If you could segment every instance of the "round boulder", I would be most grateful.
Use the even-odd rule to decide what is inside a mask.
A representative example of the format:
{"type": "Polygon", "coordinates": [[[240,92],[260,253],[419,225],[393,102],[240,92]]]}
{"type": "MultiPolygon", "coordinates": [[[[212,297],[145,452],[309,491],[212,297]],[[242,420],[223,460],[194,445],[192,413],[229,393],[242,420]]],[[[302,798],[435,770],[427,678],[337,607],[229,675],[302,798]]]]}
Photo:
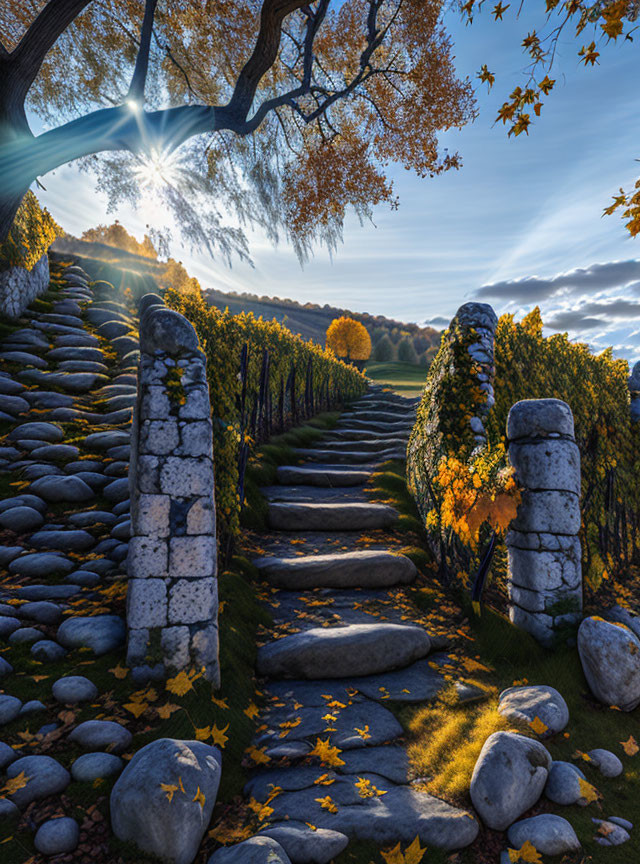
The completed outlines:
{"type": "Polygon", "coordinates": [[[525,722],[530,725],[539,737],[544,738],[550,737],[565,728],[569,720],[569,712],[565,700],[559,692],[552,687],[544,685],[528,685],[508,688],[500,694],[498,712],[511,720],[525,722]]]}
{"type": "Polygon", "coordinates": [[[508,838],[510,845],[517,849],[521,848],[527,841],[531,843],[539,853],[550,856],[559,855],[579,850],[581,845],[571,824],[565,818],[552,814],[542,814],[515,823],[508,829],[508,838]]]}
{"type": "Polygon", "coordinates": [[[266,836],[255,836],[238,844],[217,850],[208,860],[207,864],[293,864],[281,845],[275,840],[266,836]]]}
{"type": "Polygon", "coordinates": [[[545,796],[553,802],[566,806],[577,803],[586,803],[580,785],[580,780],[587,779],[578,767],[570,763],[562,761],[554,761],[551,766],[548,779],[544,791],[545,796]]]}
{"type": "Polygon", "coordinates": [[[79,839],[79,826],[75,820],[69,817],[59,817],[48,820],[41,825],[34,838],[34,845],[41,854],[49,856],[72,852],[77,847],[79,839]]]}
{"type": "Polygon", "coordinates": [[[488,737],[477,760],[471,780],[470,793],[473,804],[485,824],[496,830],[504,830],[522,814],[536,803],[545,787],[552,761],[549,753],[540,742],[516,733],[508,732],[496,732],[488,737]]]}
{"type": "Polygon", "coordinates": [[[68,771],[53,758],[45,755],[32,755],[20,758],[9,765],[6,772],[9,779],[15,778],[22,774],[26,780],[26,784],[11,794],[11,799],[18,807],[23,808],[33,801],[57,794],[65,790],[71,779],[68,771]]]}
{"type": "Polygon", "coordinates": [[[578,632],[578,650],[584,673],[591,690],[598,700],[609,706],[616,706],[625,711],[632,711],[640,702],[640,640],[629,628],[622,624],[609,622],[596,616],[583,619],[578,632]]]}
{"type": "Polygon", "coordinates": [[[90,680],[83,676],[65,676],[55,681],[52,687],[52,693],[57,702],[68,704],[73,704],[94,699],[98,696],[98,689],[90,680]]]}
{"type": "Polygon", "coordinates": [[[121,840],[135,843],[140,849],[176,864],[191,864],[197,853],[203,836],[208,826],[217,795],[221,771],[221,751],[202,742],[164,738],[151,742],[136,753],[116,782],[110,795],[111,824],[115,835],[121,840]]]}

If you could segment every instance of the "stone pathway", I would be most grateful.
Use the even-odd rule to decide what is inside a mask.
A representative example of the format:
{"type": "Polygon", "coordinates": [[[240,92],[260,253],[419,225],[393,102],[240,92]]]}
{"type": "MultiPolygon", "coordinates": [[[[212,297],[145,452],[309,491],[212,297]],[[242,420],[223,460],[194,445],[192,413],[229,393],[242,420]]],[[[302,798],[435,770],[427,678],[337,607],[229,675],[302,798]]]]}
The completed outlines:
{"type": "Polygon", "coordinates": [[[64,814],[64,795],[52,809],[53,818],[30,805],[65,792],[75,782],[97,782],[123,769],[121,755],[133,738],[123,724],[95,718],[74,725],[72,709],[96,703],[100,692],[93,681],[81,674],[49,674],[63,662],[73,669],[86,663],[89,677],[93,660],[83,661],[76,648],[99,656],[121,647],[125,637],[124,620],[104,600],[124,596],[123,574],[129,539],[128,463],[132,407],[136,397],[137,353],[136,323],[124,294],[119,296],[108,282],[91,282],[81,267],[52,265],[52,293],[34,303],[0,343],[0,641],[0,727],[14,739],[17,733],[25,744],[19,750],[0,741],[0,767],[6,774],[0,806],[1,823],[28,825],[35,833],[35,849],[59,862],[84,860],[107,829],[88,816],[82,824],[64,814]],[[25,651],[41,665],[41,699],[24,702],[12,694],[12,680],[20,669],[25,651]],[[27,714],[35,717],[34,731],[14,731],[27,714]],[[60,745],[76,749],[71,760],[58,755],[60,745]],[[43,752],[54,749],[55,757],[43,752]]]}
{"type": "MultiPolygon", "coordinates": [[[[296,451],[302,464],[278,468],[279,485],[265,488],[271,534],[255,564],[272,588],[267,605],[274,619],[274,640],[258,648],[257,668],[269,704],[261,715],[251,757],[260,766],[246,786],[251,808],[271,824],[263,833],[277,840],[292,861],[329,862],[352,838],[374,841],[383,847],[419,840],[424,845],[454,850],[471,844],[479,831],[475,817],[411,786],[408,760],[401,741],[403,729],[384,701],[419,702],[435,697],[443,680],[437,666],[446,662],[441,639],[431,637],[421,622],[412,619],[396,595],[402,586],[414,581],[417,570],[410,559],[385,547],[383,531],[394,526],[399,516],[391,506],[370,501],[365,486],[377,466],[388,459],[404,459],[406,443],[415,418],[415,402],[376,388],[361,398],[313,448],[296,451]],[[373,531],[368,549],[361,549],[362,531],[373,531]],[[301,846],[313,850],[313,859],[300,853],[301,846]]],[[[226,860],[222,850],[212,856],[212,862],[226,860]]]]}

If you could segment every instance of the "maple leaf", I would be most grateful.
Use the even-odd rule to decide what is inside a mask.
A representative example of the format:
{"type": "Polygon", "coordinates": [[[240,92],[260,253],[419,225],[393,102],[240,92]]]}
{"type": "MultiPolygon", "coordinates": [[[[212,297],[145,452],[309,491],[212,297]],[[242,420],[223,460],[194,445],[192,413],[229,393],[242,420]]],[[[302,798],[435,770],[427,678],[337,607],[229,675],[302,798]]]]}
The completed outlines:
{"type": "Polygon", "coordinates": [[[35,683],[39,683],[39,682],[48,678],[50,676],[46,675],[34,675],[33,674],[32,679],[35,683]]]}
{"type": "Polygon", "coordinates": [[[175,676],[166,680],[165,687],[168,691],[180,696],[184,695],[192,689],[193,685],[192,681],[184,670],[182,670],[175,676]]]}
{"type": "Polygon", "coordinates": [[[314,780],[314,785],[330,785],[335,782],[335,778],[330,778],[328,774],[324,773],[318,777],[314,780]]]}
{"type": "Polygon", "coordinates": [[[213,696],[211,698],[213,703],[220,708],[224,710],[228,710],[229,706],[226,699],[219,699],[213,696]]]}
{"type": "Polygon", "coordinates": [[[196,802],[200,804],[200,805],[204,810],[205,802],[206,804],[206,799],[204,795],[201,791],[198,785],[197,790],[192,802],[196,802]]]}
{"type": "Polygon", "coordinates": [[[544,79],[538,84],[540,91],[546,95],[548,95],[555,84],[556,83],[555,79],[550,79],[547,74],[544,79]]]}
{"type": "Polygon", "coordinates": [[[381,854],[387,864],[421,864],[427,847],[421,847],[419,838],[417,835],[412,842],[403,853],[401,849],[400,843],[387,852],[381,850],[381,854]]]}
{"type": "Polygon", "coordinates": [[[206,725],[205,727],[199,728],[194,727],[195,736],[196,740],[202,741],[206,741],[210,737],[211,733],[211,727],[206,725]]]}
{"type": "Polygon", "coordinates": [[[119,663],[118,665],[108,670],[111,673],[118,679],[124,679],[127,675],[129,671],[127,668],[122,666],[119,663]]]}
{"type": "Polygon", "coordinates": [[[174,794],[178,789],[178,786],[174,784],[170,784],[160,783],[160,786],[163,792],[164,791],[169,802],[171,802],[174,794]]]}
{"type": "Polygon", "coordinates": [[[536,715],[533,720],[528,723],[530,727],[536,734],[540,736],[544,734],[548,731],[549,727],[536,715]]]}
{"type": "Polygon", "coordinates": [[[481,82],[488,84],[488,89],[490,90],[495,82],[495,74],[489,71],[487,64],[483,64],[477,76],[481,82]]]}
{"type": "Polygon", "coordinates": [[[149,708],[149,704],[146,702],[136,702],[138,701],[129,703],[123,705],[123,708],[133,714],[137,719],[149,708]]]}
{"type": "Polygon", "coordinates": [[[579,777],[578,777],[580,797],[588,803],[592,803],[598,800],[600,795],[595,787],[587,781],[579,777]]]}
{"type": "Polygon", "coordinates": [[[224,748],[228,740],[228,736],[224,734],[229,728],[229,722],[224,728],[220,729],[214,723],[211,728],[211,737],[214,744],[224,748]]]}
{"type": "Polygon", "coordinates": [[[373,737],[369,733],[369,726],[365,724],[365,727],[361,729],[357,727],[354,727],[354,731],[355,731],[361,736],[363,740],[368,740],[366,739],[373,737]]]}
{"type": "Polygon", "coordinates": [[[258,707],[251,701],[249,705],[243,712],[249,719],[253,719],[254,717],[258,715],[259,711],[258,707]]]}
{"type": "Polygon", "coordinates": [[[268,804],[262,804],[252,797],[248,803],[248,807],[255,813],[260,821],[264,821],[270,817],[274,811],[268,804]]]}
{"type": "Polygon", "coordinates": [[[7,795],[11,795],[20,789],[24,788],[29,782],[30,778],[26,776],[24,771],[21,771],[16,777],[8,779],[4,785],[0,789],[0,793],[4,793],[7,795]]]}
{"type": "Polygon", "coordinates": [[[626,755],[631,757],[636,755],[640,749],[634,736],[630,735],[628,740],[620,743],[626,755]]]}
{"type": "Polygon", "coordinates": [[[266,753],[266,747],[258,748],[253,745],[251,745],[244,751],[249,755],[252,760],[258,764],[266,764],[270,761],[270,757],[266,753]]]}
{"type": "Polygon", "coordinates": [[[169,718],[173,712],[180,710],[180,706],[173,703],[167,703],[157,708],[157,713],[160,718],[164,720],[169,718]]]}
{"type": "Polygon", "coordinates": [[[510,8],[510,4],[503,5],[501,1],[493,8],[492,13],[494,17],[494,20],[502,20],[503,15],[506,10],[510,8]]]}
{"type": "Polygon", "coordinates": [[[388,793],[384,790],[380,790],[368,779],[359,777],[355,784],[356,789],[358,789],[358,793],[361,798],[380,797],[388,793]]]}
{"type": "Polygon", "coordinates": [[[338,808],[329,795],[328,795],[323,798],[319,798],[313,799],[319,803],[322,809],[325,809],[334,814],[338,812],[338,808]]]}
{"type": "Polygon", "coordinates": [[[512,862],[527,862],[527,864],[541,864],[542,860],[540,854],[535,847],[530,841],[526,841],[520,849],[508,849],[509,860],[512,862]]]}
{"type": "Polygon", "coordinates": [[[333,766],[344,765],[344,760],[340,759],[338,754],[342,752],[339,748],[330,744],[329,737],[325,741],[317,737],[315,747],[310,751],[309,755],[318,757],[322,763],[333,766]]]}
{"type": "Polygon", "coordinates": [[[583,58],[581,61],[586,65],[590,64],[593,66],[598,62],[597,58],[600,56],[599,52],[595,50],[595,43],[593,40],[589,46],[583,46],[577,55],[583,58]]]}

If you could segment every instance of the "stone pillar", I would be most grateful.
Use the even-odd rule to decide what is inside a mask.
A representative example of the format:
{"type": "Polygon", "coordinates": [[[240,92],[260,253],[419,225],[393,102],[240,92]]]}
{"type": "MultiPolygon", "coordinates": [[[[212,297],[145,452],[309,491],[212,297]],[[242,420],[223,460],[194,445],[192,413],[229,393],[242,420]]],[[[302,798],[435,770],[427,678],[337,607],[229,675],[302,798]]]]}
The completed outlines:
{"type": "Polygon", "coordinates": [[[128,638],[127,661],[138,680],[160,677],[192,666],[202,669],[215,686],[219,686],[217,570],[211,412],[206,374],[206,361],[193,326],[182,315],[165,307],[161,297],[146,294],[140,301],[140,368],[131,442],[130,485],[132,534],[129,546],[127,612],[128,638]]]}
{"type": "Polygon", "coordinates": [[[628,384],[630,393],[630,409],[632,422],[635,423],[640,421],[640,362],[637,362],[634,366],[631,375],[628,380],[628,384]]]}
{"type": "Polygon", "coordinates": [[[578,536],[581,522],[580,507],[580,454],[575,442],[573,416],[570,408],[565,402],[555,399],[521,400],[510,409],[507,425],[510,460],[522,491],[522,502],[507,534],[509,613],[512,623],[534,635],[542,644],[554,645],[558,630],[580,620],[582,605],[581,546],[578,536]]]}
{"type": "Polygon", "coordinates": [[[470,419],[470,425],[474,435],[474,440],[477,447],[485,446],[487,442],[485,424],[487,415],[495,403],[493,384],[495,374],[494,355],[495,332],[497,324],[497,318],[495,312],[489,304],[470,302],[462,305],[458,310],[455,318],[465,331],[473,330],[476,337],[466,349],[480,370],[475,374],[481,390],[486,393],[486,401],[478,407],[476,415],[470,419]]]}

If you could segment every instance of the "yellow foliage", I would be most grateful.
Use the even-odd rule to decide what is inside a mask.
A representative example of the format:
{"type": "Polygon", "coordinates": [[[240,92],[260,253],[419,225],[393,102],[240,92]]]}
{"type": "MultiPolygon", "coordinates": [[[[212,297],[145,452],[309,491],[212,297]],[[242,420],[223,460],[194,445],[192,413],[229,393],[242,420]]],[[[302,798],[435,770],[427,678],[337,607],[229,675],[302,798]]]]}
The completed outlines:
{"type": "Polygon", "coordinates": [[[542,864],[542,859],[540,854],[530,841],[526,841],[520,849],[508,849],[509,860],[512,862],[527,862],[527,864],[542,864]]]}
{"type": "Polygon", "coordinates": [[[326,347],[338,357],[347,361],[365,361],[371,356],[371,340],[368,332],[362,323],[346,316],[342,316],[333,320],[326,332],[326,347]]]}
{"type": "Polygon", "coordinates": [[[323,740],[317,737],[315,747],[310,751],[309,756],[316,756],[323,764],[331,766],[337,766],[345,764],[344,760],[340,759],[339,755],[342,751],[337,747],[330,744],[329,738],[323,740]]]}
{"type": "Polygon", "coordinates": [[[0,271],[14,267],[22,267],[30,271],[53,242],[63,232],[45,208],[41,208],[37,198],[33,192],[28,191],[22,200],[7,238],[4,243],[0,244],[0,271]]]}
{"type": "Polygon", "coordinates": [[[328,795],[323,798],[319,798],[313,799],[320,804],[322,809],[325,809],[334,814],[338,812],[338,808],[329,795],[328,795]]]}
{"type": "Polygon", "coordinates": [[[403,854],[400,843],[388,851],[381,850],[381,854],[387,864],[421,864],[427,847],[421,847],[419,838],[417,834],[412,843],[407,846],[403,854]]]}

